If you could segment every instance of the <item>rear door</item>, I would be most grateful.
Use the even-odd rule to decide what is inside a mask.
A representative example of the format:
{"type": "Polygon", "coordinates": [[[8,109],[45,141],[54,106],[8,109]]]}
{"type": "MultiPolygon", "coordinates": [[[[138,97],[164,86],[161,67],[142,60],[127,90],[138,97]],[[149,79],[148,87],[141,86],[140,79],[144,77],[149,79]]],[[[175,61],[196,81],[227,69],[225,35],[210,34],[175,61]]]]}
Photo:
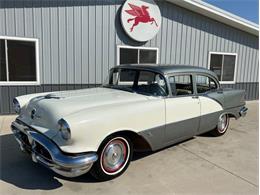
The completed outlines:
{"type": "Polygon", "coordinates": [[[218,90],[218,85],[216,81],[212,78],[210,76],[201,74],[197,74],[196,76],[195,74],[195,81],[197,93],[198,94],[201,106],[201,113],[200,126],[197,134],[200,134],[213,129],[217,126],[218,119],[221,114],[223,111],[222,104],[224,101],[224,97],[222,91],[218,90]]]}
{"type": "Polygon", "coordinates": [[[166,103],[166,120],[165,143],[174,143],[186,139],[195,135],[198,130],[200,117],[200,102],[199,97],[195,95],[194,90],[194,85],[192,79],[192,75],[188,74],[184,74],[180,75],[176,75],[170,76],[168,78],[172,93],[172,97],[165,99],[166,103]]]}

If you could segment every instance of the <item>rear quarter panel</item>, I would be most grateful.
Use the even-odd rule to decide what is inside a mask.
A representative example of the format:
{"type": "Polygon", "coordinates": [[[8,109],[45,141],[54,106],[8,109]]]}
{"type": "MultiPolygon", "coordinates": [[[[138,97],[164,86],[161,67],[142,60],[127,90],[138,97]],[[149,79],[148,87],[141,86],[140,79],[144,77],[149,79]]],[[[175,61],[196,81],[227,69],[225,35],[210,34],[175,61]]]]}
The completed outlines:
{"type": "Polygon", "coordinates": [[[245,90],[228,89],[223,89],[224,101],[224,108],[227,109],[241,106],[245,105],[245,90]]]}

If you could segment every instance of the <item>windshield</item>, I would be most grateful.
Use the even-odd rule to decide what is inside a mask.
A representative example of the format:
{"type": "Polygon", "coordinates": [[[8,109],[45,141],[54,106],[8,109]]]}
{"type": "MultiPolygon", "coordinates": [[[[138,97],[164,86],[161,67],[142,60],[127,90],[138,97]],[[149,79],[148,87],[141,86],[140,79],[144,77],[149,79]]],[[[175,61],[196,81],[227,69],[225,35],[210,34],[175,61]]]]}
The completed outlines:
{"type": "Polygon", "coordinates": [[[111,88],[130,92],[139,93],[144,95],[153,96],[167,96],[168,93],[166,83],[164,78],[161,74],[149,71],[144,70],[124,69],[120,68],[116,68],[111,70],[108,78],[104,84],[103,83],[103,87],[111,88]]]}

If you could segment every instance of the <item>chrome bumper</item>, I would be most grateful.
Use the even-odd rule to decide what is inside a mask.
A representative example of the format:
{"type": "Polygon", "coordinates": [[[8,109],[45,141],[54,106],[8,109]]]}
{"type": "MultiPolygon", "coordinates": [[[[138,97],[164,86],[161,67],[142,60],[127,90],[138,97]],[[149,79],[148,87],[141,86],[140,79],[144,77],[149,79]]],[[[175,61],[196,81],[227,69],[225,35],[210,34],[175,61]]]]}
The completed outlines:
{"type": "Polygon", "coordinates": [[[88,153],[73,155],[66,154],[61,151],[58,146],[45,136],[37,132],[19,121],[12,122],[11,128],[14,134],[15,138],[19,144],[22,151],[26,151],[30,153],[33,161],[42,164],[57,173],[63,176],[68,177],[76,177],[88,172],[94,163],[98,158],[97,154],[93,152],[94,153],[88,153]]]}
{"type": "Polygon", "coordinates": [[[244,107],[242,107],[239,112],[239,114],[242,118],[243,117],[247,114],[248,108],[244,107]]]}

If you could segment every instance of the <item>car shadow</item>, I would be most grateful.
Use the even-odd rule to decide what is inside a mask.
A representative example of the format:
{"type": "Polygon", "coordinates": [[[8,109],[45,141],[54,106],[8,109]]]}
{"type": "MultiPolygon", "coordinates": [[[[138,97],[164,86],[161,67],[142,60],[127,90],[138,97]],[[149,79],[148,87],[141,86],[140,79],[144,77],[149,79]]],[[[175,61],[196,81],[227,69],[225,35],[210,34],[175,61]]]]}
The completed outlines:
{"type": "Polygon", "coordinates": [[[205,132],[207,133],[204,133],[196,136],[199,137],[205,137],[212,138],[216,138],[216,136],[215,136],[209,132],[205,132]]]}
{"type": "Polygon", "coordinates": [[[155,151],[150,151],[138,152],[134,152],[133,159],[132,157],[132,161],[135,161],[146,157],[157,153],[167,149],[172,148],[172,147],[177,146],[181,144],[190,141],[188,140],[192,140],[196,138],[196,136],[194,137],[189,138],[177,143],[170,145],[155,151]]]}
{"type": "MultiPolygon", "coordinates": [[[[32,161],[30,155],[20,151],[19,146],[12,134],[8,134],[6,135],[0,135],[0,179],[5,182],[15,185],[15,186],[23,189],[38,190],[51,190],[59,188],[64,185],[58,180],[60,179],[73,182],[94,183],[100,183],[88,173],[78,177],[74,178],[67,178],[59,175],[39,164],[32,161]]],[[[175,146],[195,138],[190,138],[190,139],[171,145],[156,151],[134,152],[132,161],[135,161],[157,153],[161,151],[175,146]]]]}
{"type": "Polygon", "coordinates": [[[32,162],[30,155],[27,154],[20,151],[19,146],[12,134],[7,135],[0,135],[0,179],[5,182],[15,185],[15,186],[23,189],[38,190],[50,190],[60,188],[63,184],[57,179],[62,179],[77,182],[90,182],[88,183],[98,182],[88,174],[75,178],[66,178],[61,176],[46,168],[39,164],[32,162]]]}

